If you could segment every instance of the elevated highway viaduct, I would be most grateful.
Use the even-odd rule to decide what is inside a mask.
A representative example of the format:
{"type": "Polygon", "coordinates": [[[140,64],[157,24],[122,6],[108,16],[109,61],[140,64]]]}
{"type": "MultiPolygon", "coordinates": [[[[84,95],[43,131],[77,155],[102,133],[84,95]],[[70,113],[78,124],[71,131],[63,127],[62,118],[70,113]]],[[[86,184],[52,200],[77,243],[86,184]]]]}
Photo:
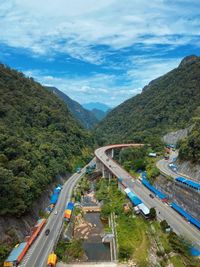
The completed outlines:
{"type": "Polygon", "coordinates": [[[157,216],[159,220],[166,220],[176,233],[185,237],[189,240],[200,249],[200,232],[197,228],[192,225],[168,205],[157,198],[151,198],[149,195],[150,191],[139,181],[133,177],[115,161],[113,159],[114,149],[118,148],[135,147],[140,147],[144,144],[116,144],[112,145],[106,146],[96,149],[95,153],[97,170],[101,171],[103,177],[108,178],[114,177],[118,178],[122,178],[127,187],[129,187],[144,203],[148,208],[152,208],[152,207],[156,208],[157,212],[157,216]]]}

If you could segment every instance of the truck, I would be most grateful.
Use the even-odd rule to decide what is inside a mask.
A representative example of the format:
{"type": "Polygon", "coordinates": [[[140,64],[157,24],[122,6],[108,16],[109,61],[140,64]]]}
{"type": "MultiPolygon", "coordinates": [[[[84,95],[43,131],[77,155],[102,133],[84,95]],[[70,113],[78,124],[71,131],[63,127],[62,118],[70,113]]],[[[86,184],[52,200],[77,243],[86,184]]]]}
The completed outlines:
{"type": "Polygon", "coordinates": [[[65,209],[64,214],[64,221],[69,222],[72,214],[72,212],[74,208],[74,203],[72,202],[68,202],[68,203],[65,209]]]}
{"type": "Polygon", "coordinates": [[[50,254],[49,254],[47,262],[47,266],[50,267],[55,267],[56,265],[57,259],[57,255],[53,252],[50,254]]]}

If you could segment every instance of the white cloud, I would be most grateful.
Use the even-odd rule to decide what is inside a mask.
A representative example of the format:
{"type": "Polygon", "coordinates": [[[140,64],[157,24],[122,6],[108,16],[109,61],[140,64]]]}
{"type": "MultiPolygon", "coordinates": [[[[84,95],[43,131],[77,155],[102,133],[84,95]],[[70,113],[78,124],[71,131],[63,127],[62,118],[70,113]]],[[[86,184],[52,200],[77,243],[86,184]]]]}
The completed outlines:
{"type": "Polygon", "coordinates": [[[68,53],[73,57],[91,62],[96,64],[100,64],[104,57],[104,53],[93,51],[92,47],[96,45],[107,45],[114,49],[121,49],[139,43],[144,45],[155,44],[168,44],[173,45],[190,43],[195,37],[200,35],[200,1],[192,1],[142,0],[103,0],[99,1],[91,0],[55,0],[8,0],[1,2],[0,6],[1,18],[0,22],[1,32],[0,41],[14,47],[20,47],[30,49],[37,54],[51,54],[59,51],[68,53]],[[176,35],[180,35],[178,39],[176,35]]]}
{"type": "Polygon", "coordinates": [[[181,60],[181,58],[176,58],[168,59],[170,58],[152,57],[134,56],[129,60],[133,63],[129,65],[134,67],[128,69],[127,73],[127,77],[135,83],[133,84],[143,87],[149,83],[150,81],[159,77],[177,67],[181,60]]]}
{"type": "MultiPolygon", "coordinates": [[[[43,56],[50,61],[54,60],[56,54],[61,52],[74,58],[101,66],[100,71],[119,72],[119,76],[115,74],[92,74],[88,77],[77,77],[73,73],[70,78],[65,73],[63,77],[52,76],[46,71],[26,70],[26,74],[35,77],[40,83],[56,86],[68,95],[81,103],[96,100],[115,105],[140,92],[142,87],[152,80],[174,68],[178,65],[180,58],[166,59],[166,53],[178,46],[191,44],[200,47],[200,2],[196,0],[179,0],[175,1],[169,0],[104,0],[98,1],[92,0],[7,0],[0,2],[0,26],[1,30],[0,43],[17,48],[29,49],[31,55],[35,57],[43,56]],[[168,44],[168,47],[155,52],[155,46],[161,44],[168,44]],[[130,55],[136,46],[143,56],[130,55]],[[152,50],[156,55],[147,57],[147,53],[152,50]],[[112,53],[116,59],[109,59],[112,53]]],[[[62,60],[66,62],[67,58],[62,60]]],[[[81,72],[80,68],[77,73],[81,72]]]]}
{"type": "Polygon", "coordinates": [[[126,86],[120,85],[117,84],[117,79],[114,75],[98,74],[94,75],[90,77],[78,77],[74,78],[64,77],[57,77],[46,75],[39,70],[29,70],[27,71],[23,71],[26,76],[33,77],[42,84],[48,86],[55,86],[60,90],[65,93],[70,97],[80,103],[85,103],[93,101],[98,100],[98,102],[102,102],[111,106],[115,106],[127,99],[141,92],[141,88],[134,88],[132,83],[126,86]]]}

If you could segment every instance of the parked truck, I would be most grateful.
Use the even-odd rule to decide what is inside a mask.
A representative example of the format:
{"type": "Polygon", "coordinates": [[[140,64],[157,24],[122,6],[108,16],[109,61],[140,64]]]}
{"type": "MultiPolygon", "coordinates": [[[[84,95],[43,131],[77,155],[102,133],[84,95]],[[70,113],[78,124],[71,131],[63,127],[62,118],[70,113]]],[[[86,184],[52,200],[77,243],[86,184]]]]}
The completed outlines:
{"type": "Polygon", "coordinates": [[[53,252],[48,256],[47,265],[49,267],[55,267],[56,265],[57,259],[57,255],[53,252]]]}
{"type": "Polygon", "coordinates": [[[74,203],[72,202],[68,202],[68,203],[65,209],[64,214],[64,221],[69,222],[71,218],[72,212],[74,208],[74,203]]]}

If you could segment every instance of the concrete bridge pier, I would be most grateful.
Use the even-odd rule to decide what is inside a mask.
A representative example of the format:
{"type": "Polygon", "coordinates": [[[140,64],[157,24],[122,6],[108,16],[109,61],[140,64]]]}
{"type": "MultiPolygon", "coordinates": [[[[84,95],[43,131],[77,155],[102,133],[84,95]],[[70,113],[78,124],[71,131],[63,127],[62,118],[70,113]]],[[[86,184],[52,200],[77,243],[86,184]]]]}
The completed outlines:
{"type": "Polygon", "coordinates": [[[101,161],[97,158],[96,159],[96,169],[97,171],[101,171],[102,169],[102,165],[101,161]]]}
{"type": "Polygon", "coordinates": [[[102,173],[102,177],[105,178],[109,179],[109,180],[111,179],[113,175],[112,174],[106,166],[102,163],[101,162],[97,157],[96,160],[96,170],[101,172],[102,173]]]}
{"type": "Polygon", "coordinates": [[[106,151],[107,156],[111,158],[115,157],[114,156],[114,149],[109,149],[111,150],[106,151]]]}
{"type": "Polygon", "coordinates": [[[102,163],[102,177],[105,178],[105,167],[102,163]]]}

